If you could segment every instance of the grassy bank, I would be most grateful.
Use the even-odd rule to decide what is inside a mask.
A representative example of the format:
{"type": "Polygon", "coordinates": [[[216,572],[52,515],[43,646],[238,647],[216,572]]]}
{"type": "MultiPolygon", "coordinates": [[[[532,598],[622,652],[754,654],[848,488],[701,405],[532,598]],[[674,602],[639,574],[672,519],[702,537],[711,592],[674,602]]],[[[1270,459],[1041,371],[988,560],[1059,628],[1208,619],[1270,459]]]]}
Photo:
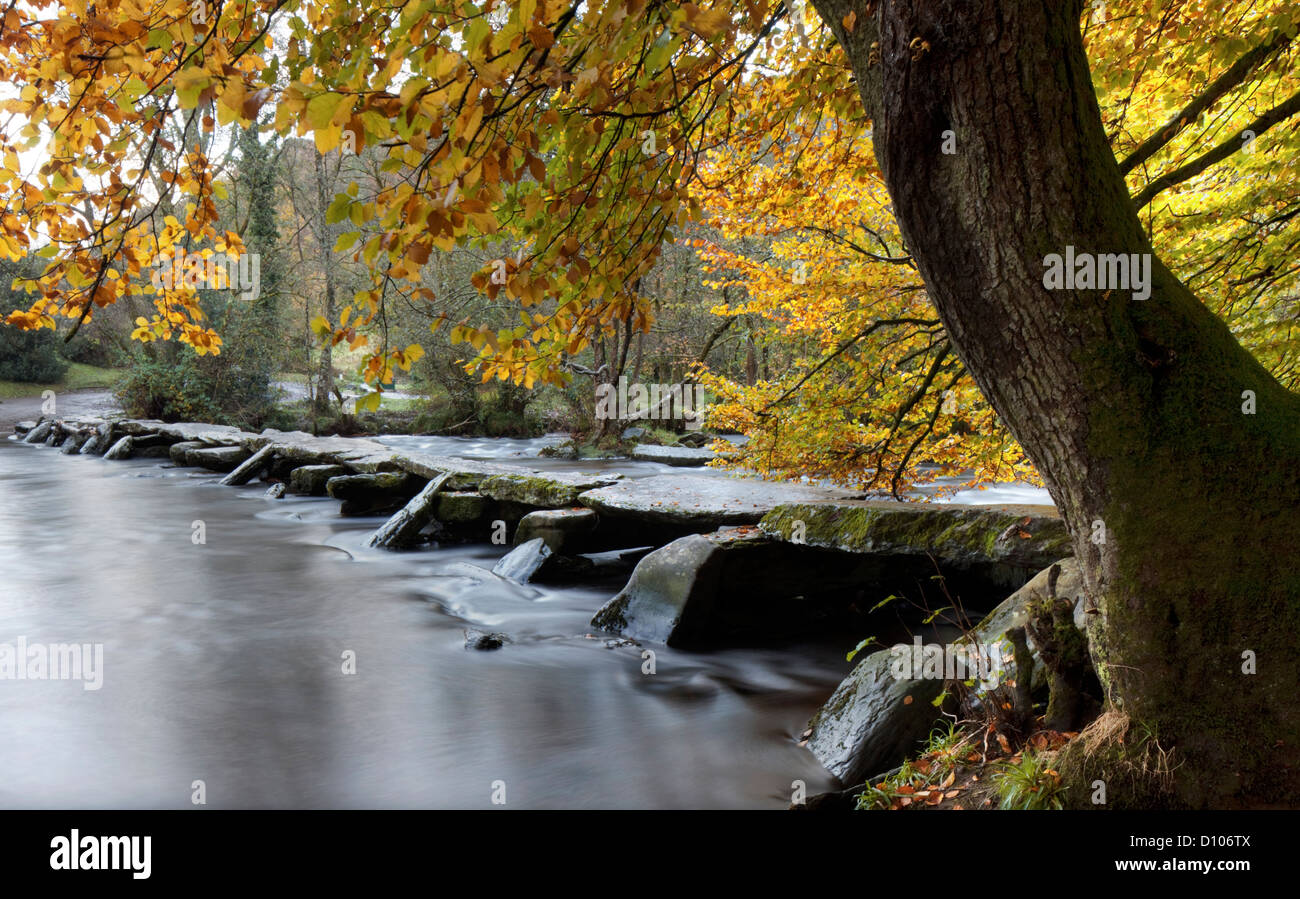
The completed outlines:
{"type": "Polygon", "coordinates": [[[115,386],[122,374],[121,370],[97,367],[79,363],[72,363],[62,379],[55,383],[34,383],[0,380],[0,399],[10,399],[26,397],[38,397],[46,390],[61,392],[90,389],[110,389],[115,386]]]}

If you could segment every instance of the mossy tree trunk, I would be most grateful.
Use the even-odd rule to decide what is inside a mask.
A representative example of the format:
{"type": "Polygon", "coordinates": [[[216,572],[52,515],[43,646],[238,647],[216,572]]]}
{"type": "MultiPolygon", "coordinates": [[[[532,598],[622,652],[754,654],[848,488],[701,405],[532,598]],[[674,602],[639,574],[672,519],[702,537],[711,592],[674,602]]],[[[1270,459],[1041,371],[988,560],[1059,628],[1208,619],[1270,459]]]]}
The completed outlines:
{"type": "Polygon", "coordinates": [[[1179,750],[1182,800],[1198,806],[1295,797],[1300,781],[1300,668],[1294,656],[1300,620],[1300,399],[1280,386],[1177,278],[1153,258],[1150,298],[1136,301],[1129,290],[1045,290],[1045,255],[1066,252],[1145,254],[1152,251],[1105,136],[1080,33],[1082,3],[1033,0],[879,0],[813,0],[847,53],[874,129],[875,149],[905,238],[957,352],[1005,423],[1033,459],[1070,528],[1089,594],[1100,610],[1089,627],[1094,656],[1111,700],[1179,750]],[[1258,674],[1243,673],[1246,652],[1255,653],[1258,674]],[[1242,411],[1252,395],[1256,412],[1242,411]]]}

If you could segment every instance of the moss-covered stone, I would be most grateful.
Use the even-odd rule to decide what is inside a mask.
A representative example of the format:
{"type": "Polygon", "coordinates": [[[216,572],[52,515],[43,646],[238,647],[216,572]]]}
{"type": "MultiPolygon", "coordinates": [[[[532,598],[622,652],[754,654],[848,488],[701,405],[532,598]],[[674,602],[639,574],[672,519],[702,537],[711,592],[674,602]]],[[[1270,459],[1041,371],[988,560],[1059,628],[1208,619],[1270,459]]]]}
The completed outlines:
{"type": "Polygon", "coordinates": [[[294,468],[290,474],[289,488],[291,492],[302,495],[309,495],[318,496],[325,495],[327,482],[332,479],[346,475],[349,471],[344,465],[305,465],[294,468]]]}
{"type": "Polygon", "coordinates": [[[435,516],[438,521],[449,523],[470,523],[479,521],[487,517],[491,507],[491,502],[480,494],[472,492],[443,492],[438,495],[435,516]]]}
{"type": "Polygon", "coordinates": [[[941,565],[965,567],[994,564],[1008,567],[1007,581],[1024,582],[1017,574],[1026,570],[1038,570],[1071,553],[1072,545],[1066,527],[1051,507],[966,507],[861,500],[829,503],[780,505],[765,515],[759,526],[766,532],[788,541],[858,553],[931,556],[941,565]]]}
{"type": "Polygon", "coordinates": [[[614,483],[614,478],[564,473],[542,474],[531,472],[498,474],[484,479],[479,486],[479,492],[499,502],[510,502],[535,508],[562,508],[575,506],[580,493],[614,483]]]}

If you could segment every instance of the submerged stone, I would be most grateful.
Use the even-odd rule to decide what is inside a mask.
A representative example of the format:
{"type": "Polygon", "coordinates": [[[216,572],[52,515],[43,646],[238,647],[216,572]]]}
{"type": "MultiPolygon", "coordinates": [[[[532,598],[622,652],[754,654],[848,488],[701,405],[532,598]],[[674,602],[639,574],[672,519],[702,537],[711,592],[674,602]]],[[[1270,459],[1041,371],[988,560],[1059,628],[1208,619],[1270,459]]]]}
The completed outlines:
{"type": "Polygon", "coordinates": [[[520,584],[525,584],[541,570],[552,556],[551,550],[546,546],[541,538],[536,538],[517,547],[499,561],[492,569],[492,573],[520,584]]]}

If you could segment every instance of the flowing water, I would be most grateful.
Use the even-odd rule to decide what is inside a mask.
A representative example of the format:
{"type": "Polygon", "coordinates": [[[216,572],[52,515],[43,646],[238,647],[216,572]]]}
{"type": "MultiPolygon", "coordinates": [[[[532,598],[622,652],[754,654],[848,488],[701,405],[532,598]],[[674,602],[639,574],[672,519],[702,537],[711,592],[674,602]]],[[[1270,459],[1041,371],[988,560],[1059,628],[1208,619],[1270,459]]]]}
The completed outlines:
{"type": "MultiPolygon", "coordinates": [[[[808,717],[849,668],[843,653],[857,639],[693,653],[656,646],[655,674],[644,674],[641,646],[609,646],[610,636],[592,633],[587,621],[621,582],[561,588],[519,587],[487,573],[506,548],[480,545],[395,553],[365,549],[364,539],[383,519],[340,518],[336,501],[324,498],[266,499],[262,487],[222,488],[214,474],[169,466],[156,458],[113,463],[0,440],[0,645],[102,644],[102,685],[73,680],[0,679],[0,807],[189,808],[196,781],[202,781],[208,807],[490,807],[503,788],[507,807],[783,808],[797,779],[812,793],[834,787],[832,779],[797,741],[808,717]],[[515,641],[492,653],[464,648],[466,627],[505,632],[515,641]]],[[[531,458],[546,441],[386,438],[391,444],[546,467],[617,470],[633,476],[683,470],[629,462],[577,463],[531,458]]]]}

